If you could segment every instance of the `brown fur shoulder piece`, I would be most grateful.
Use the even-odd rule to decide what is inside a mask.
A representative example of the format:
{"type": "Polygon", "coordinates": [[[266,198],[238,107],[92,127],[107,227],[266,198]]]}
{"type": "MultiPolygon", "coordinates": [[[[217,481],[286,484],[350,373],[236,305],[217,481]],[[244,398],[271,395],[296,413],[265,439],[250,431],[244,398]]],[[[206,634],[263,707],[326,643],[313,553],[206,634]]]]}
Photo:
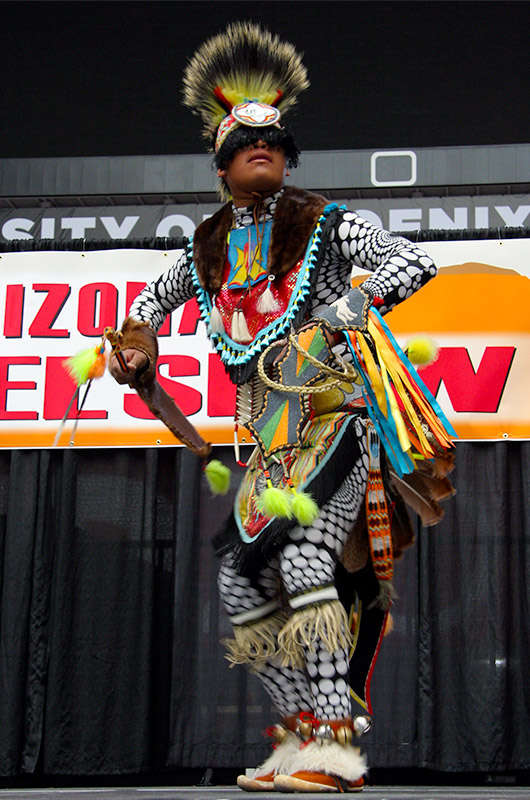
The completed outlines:
{"type": "Polygon", "coordinates": [[[218,292],[221,286],[222,276],[226,258],[227,237],[232,225],[233,216],[231,203],[227,203],[217,212],[198,226],[193,236],[193,258],[201,286],[208,291],[214,293],[218,292]]]}
{"type": "MultiPolygon", "coordinates": [[[[278,202],[274,217],[268,260],[268,271],[278,277],[285,275],[304,254],[310,236],[322,212],[328,201],[322,196],[294,187],[287,187],[278,202]]],[[[199,225],[195,232],[193,242],[193,257],[196,270],[202,287],[213,294],[220,290],[226,258],[226,242],[232,223],[232,206],[229,202],[211,217],[199,225]]]]}
{"type": "Polygon", "coordinates": [[[268,262],[268,271],[278,277],[285,275],[304,254],[310,236],[328,201],[323,196],[294,187],[288,187],[279,201],[274,216],[268,262]]]}
{"type": "Polygon", "coordinates": [[[148,358],[148,365],[141,373],[136,375],[136,382],[141,385],[146,385],[151,383],[155,380],[158,355],[158,349],[157,336],[154,330],[146,323],[138,321],[131,317],[127,317],[122,324],[120,340],[120,345],[122,350],[130,348],[138,350],[146,354],[148,358]]]}

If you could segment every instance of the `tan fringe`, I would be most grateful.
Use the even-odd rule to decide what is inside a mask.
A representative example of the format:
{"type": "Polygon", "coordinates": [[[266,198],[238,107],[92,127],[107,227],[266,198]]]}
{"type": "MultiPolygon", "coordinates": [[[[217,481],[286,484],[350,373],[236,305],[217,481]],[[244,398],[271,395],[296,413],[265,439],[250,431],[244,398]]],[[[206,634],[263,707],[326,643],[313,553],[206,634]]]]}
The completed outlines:
{"type": "Polygon", "coordinates": [[[320,640],[331,654],[340,648],[350,648],[354,639],[349,629],[347,614],[340,600],[333,600],[315,606],[311,606],[295,611],[282,628],[278,635],[278,644],[283,656],[282,666],[301,667],[305,662],[304,649],[306,648],[313,652],[315,643],[320,640]]]}
{"type": "Polygon", "coordinates": [[[228,649],[225,656],[232,666],[239,664],[250,664],[254,670],[259,670],[263,664],[278,654],[278,633],[287,620],[287,616],[284,611],[278,611],[273,614],[250,624],[233,626],[234,639],[225,639],[220,642],[228,649]]]}

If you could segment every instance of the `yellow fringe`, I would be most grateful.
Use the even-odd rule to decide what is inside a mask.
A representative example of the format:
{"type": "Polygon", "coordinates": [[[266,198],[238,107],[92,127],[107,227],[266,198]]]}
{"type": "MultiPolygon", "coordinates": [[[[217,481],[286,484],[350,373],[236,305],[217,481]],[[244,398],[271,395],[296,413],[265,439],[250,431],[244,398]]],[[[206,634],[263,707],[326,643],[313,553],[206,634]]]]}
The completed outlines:
{"type": "Polygon", "coordinates": [[[247,664],[252,666],[254,670],[259,670],[261,665],[279,653],[278,641],[278,633],[287,620],[287,616],[284,611],[278,611],[273,614],[249,624],[233,627],[234,639],[225,639],[220,642],[228,649],[225,656],[232,666],[239,664],[247,664]]]}
{"type": "Polygon", "coordinates": [[[318,605],[305,607],[294,612],[278,634],[278,644],[283,656],[282,666],[300,667],[305,664],[304,648],[314,652],[314,646],[317,641],[322,642],[330,654],[341,648],[350,648],[352,643],[352,635],[349,629],[347,614],[340,600],[333,600],[318,605]]]}
{"type": "Polygon", "coordinates": [[[425,437],[422,426],[421,414],[423,416],[428,426],[441,446],[448,448],[451,444],[451,440],[441,421],[421,391],[416,387],[404,365],[398,357],[374,316],[368,319],[368,331],[372,338],[382,361],[384,362],[395,387],[403,402],[410,422],[414,427],[421,444],[425,450],[424,455],[429,458],[433,456],[433,451],[425,437]],[[413,408],[412,400],[417,407],[417,411],[413,408]]]}

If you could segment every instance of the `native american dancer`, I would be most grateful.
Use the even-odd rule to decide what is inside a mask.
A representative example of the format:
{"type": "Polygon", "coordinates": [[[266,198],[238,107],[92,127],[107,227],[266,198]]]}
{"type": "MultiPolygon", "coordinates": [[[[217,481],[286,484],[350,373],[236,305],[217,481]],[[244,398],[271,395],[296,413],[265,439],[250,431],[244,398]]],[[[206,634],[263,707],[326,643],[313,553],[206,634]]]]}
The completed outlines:
{"type": "Polygon", "coordinates": [[[251,779],[241,775],[237,785],[248,791],[353,791],[362,787],[366,764],[355,742],[370,726],[369,682],[391,604],[393,561],[413,537],[399,489],[418,479],[418,463],[442,487],[446,481],[439,466],[450,443],[434,398],[425,399],[424,387],[381,317],[436,275],[435,265],[423,250],[313,193],[283,185],[288,169],[298,164],[299,151],[281,116],[308,84],[305,70],[294,48],[252,24],[236,24],[201,47],[188,65],[184,86],[185,103],[203,116],[224,195],[231,200],[198,228],[179,261],[138,295],[120,333],[127,374],[113,358],[110,368],[117,381],[133,384],[152,409],[200,456],[207,458],[210,449],[191,428],[180,429],[156,380],[156,334],[168,313],[195,297],[210,338],[237,389],[236,423],[250,430],[257,444],[236,497],[233,515],[216,543],[222,558],[218,586],[235,635],[226,645],[231,663],[250,665],[278,709],[273,753],[251,779]],[[351,272],[354,265],[371,273],[352,289],[351,272]],[[395,511],[390,525],[390,503],[395,511]]]}

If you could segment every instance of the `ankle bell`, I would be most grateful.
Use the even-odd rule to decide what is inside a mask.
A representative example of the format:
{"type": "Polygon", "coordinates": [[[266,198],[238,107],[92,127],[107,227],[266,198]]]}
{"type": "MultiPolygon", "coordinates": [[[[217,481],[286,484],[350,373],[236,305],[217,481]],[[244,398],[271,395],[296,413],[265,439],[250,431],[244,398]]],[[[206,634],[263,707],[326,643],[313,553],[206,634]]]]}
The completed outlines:
{"type": "Polygon", "coordinates": [[[372,718],[368,715],[358,715],[354,717],[353,724],[353,729],[357,737],[359,738],[370,730],[372,726],[372,718]]]}
{"type": "Polygon", "coordinates": [[[313,739],[318,745],[323,746],[335,742],[344,747],[351,745],[354,737],[360,738],[364,734],[370,730],[372,722],[370,715],[358,715],[352,720],[318,720],[311,713],[301,712],[295,729],[299,738],[306,743],[313,739]]]}
{"type": "Polygon", "coordinates": [[[353,737],[353,733],[351,727],[347,726],[340,726],[335,732],[335,739],[340,745],[345,746],[351,744],[353,737]]]}
{"type": "Polygon", "coordinates": [[[300,721],[297,726],[296,731],[297,734],[302,741],[305,742],[309,741],[313,736],[313,726],[311,722],[307,721],[300,721]]]}
{"type": "Polygon", "coordinates": [[[336,739],[336,735],[334,731],[332,726],[328,723],[323,722],[318,725],[315,731],[315,740],[318,745],[324,746],[329,744],[336,739]]]}

